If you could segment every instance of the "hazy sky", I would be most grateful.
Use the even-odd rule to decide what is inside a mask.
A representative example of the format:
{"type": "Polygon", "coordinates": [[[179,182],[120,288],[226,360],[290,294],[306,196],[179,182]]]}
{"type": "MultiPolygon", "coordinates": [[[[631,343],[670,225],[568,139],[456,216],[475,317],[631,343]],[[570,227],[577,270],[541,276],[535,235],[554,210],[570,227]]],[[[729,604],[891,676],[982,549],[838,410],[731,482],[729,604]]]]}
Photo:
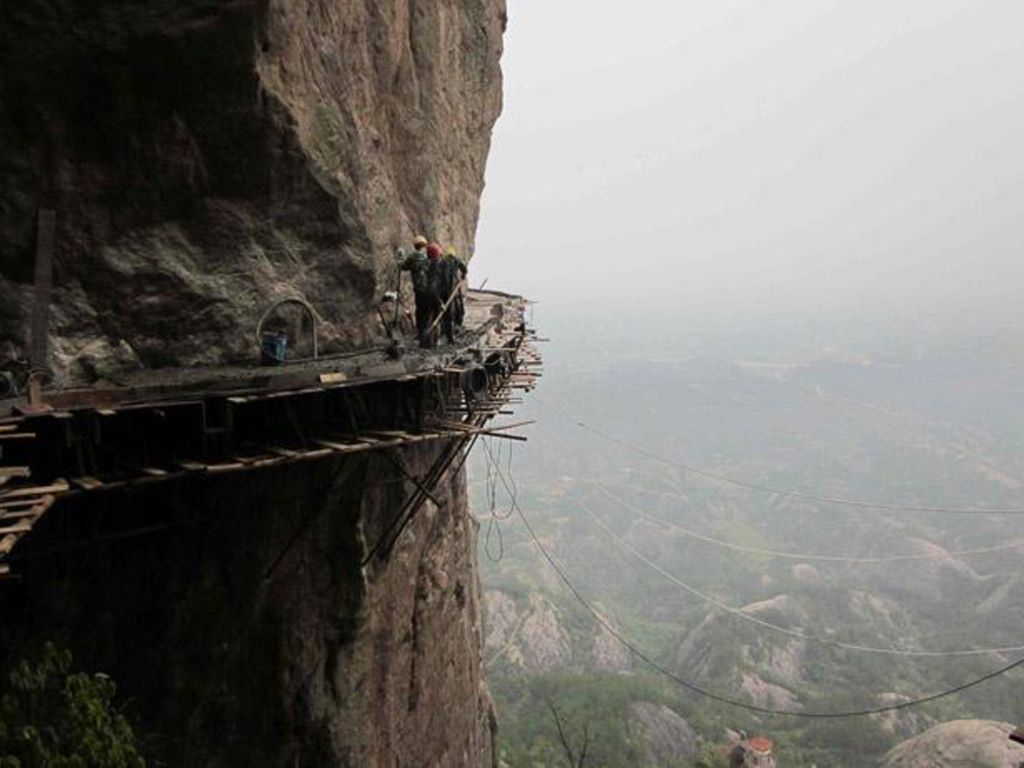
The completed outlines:
{"type": "Polygon", "coordinates": [[[1024,2],[1013,0],[640,0],[628,3],[586,0],[509,0],[505,110],[495,134],[472,280],[525,293],[549,304],[614,297],[718,311],[870,311],[893,304],[944,305],[955,311],[1019,306],[1024,287],[1024,2]]]}

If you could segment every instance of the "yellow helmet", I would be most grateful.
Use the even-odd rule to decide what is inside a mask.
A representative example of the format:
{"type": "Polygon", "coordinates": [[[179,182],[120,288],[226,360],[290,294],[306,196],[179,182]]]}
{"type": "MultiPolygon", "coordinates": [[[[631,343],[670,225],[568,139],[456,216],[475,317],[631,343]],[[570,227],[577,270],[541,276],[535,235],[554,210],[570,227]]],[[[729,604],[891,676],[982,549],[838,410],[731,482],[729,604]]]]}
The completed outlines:
{"type": "Polygon", "coordinates": [[[414,236],[413,243],[414,247],[426,247],[429,241],[425,236],[421,235],[414,236]]]}
{"type": "Polygon", "coordinates": [[[446,255],[449,256],[456,256],[456,251],[454,247],[455,246],[449,246],[446,250],[446,255]]]}

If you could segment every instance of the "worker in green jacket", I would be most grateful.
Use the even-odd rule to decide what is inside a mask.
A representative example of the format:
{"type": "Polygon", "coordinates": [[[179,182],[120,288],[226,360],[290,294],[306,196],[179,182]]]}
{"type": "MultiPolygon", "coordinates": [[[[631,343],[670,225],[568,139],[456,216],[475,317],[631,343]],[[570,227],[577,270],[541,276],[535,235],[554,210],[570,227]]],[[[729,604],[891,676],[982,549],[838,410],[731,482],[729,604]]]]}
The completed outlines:
{"type": "Polygon", "coordinates": [[[421,346],[431,346],[425,336],[428,329],[433,319],[436,300],[433,295],[430,276],[431,268],[427,253],[428,241],[423,235],[417,235],[413,242],[414,250],[409,254],[400,248],[397,253],[400,271],[407,271],[411,273],[416,306],[415,321],[421,346]]]}

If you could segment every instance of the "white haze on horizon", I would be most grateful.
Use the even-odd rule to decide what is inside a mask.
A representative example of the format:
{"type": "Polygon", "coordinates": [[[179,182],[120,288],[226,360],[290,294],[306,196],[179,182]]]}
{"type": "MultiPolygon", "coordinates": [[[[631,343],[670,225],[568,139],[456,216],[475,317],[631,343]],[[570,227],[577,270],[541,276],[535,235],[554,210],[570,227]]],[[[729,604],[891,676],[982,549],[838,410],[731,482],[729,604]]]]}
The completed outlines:
{"type": "Polygon", "coordinates": [[[788,0],[643,0],[631,3],[596,3],[583,0],[509,0],[510,23],[505,53],[506,99],[490,159],[472,278],[565,308],[603,302],[672,305],[723,316],[867,314],[902,306],[984,322],[986,314],[1014,318],[1024,286],[1024,7],[1018,0],[788,0]]]}

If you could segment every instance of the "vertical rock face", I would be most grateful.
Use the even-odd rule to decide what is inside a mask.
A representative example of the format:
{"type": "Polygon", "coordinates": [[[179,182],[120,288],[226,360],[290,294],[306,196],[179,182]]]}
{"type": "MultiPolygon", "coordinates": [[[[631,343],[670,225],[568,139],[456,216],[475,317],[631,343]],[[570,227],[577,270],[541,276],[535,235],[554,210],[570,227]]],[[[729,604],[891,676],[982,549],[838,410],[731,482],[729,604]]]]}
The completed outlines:
{"type": "Polygon", "coordinates": [[[505,17],[504,0],[383,0],[377,3],[328,0],[66,0],[25,0],[0,7],[0,171],[0,362],[24,356],[27,341],[37,212],[52,207],[57,216],[52,364],[59,381],[86,381],[138,368],[211,363],[252,357],[252,331],[261,311],[277,297],[306,297],[322,315],[324,343],[340,347],[364,344],[374,332],[373,301],[396,280],[391,249],[421,230],[466,252],[473,243],[490,133],[501,106],[500,58],[505,17]]]}
{"type": "MultiPolygon", "coordinates": [[[[52,208],[57,218],[50,362],[59,384],[111,379],[137,369],[208,364],[253,358],[253,330],[261,311],[277,298],[304,297],[320,312],[322,349],[364,346],[375,334],[375,301],[396,279],[392,250],[420,230],[467,253],[473,242],[491,129],[501,107],[500,61],[505,0],[20,0],[0,4],[0,296],[0,367],[27,356],[37,212],[52,208]]],[[[21,591],[1,595],[0,656],[47,638],[66,641],[84,665],[114,674],[171,765],[491,765],[494,715],[482,676],[480,606],[463,474],[452,474],[408,529],[389,560],[361,568],[360,560],[411,490],[392,465],[368,460],[337,475],[329,463],[149,497],[77,505],[53,519],[72,526],[119,516],[150,533],[31,562],[21,591]]],[[[421,477],[436,458],[428,447],[406,456],[407,471],[421,477]]]]}
{"type": "MultiPolygon", "coordinates": [[[[493,765],[495,716],[482,673],[482,609],[474,558],[475,527],[465,509],[465,478],[461,471],[452,472],[431,492],[439,504],[425,503],[386,558],[360,564],[414,489],[394,463],[383,456],[365,454],[255,473],[247,477],[185,480],[150,491],[66,504],[46,517],[45,545],[22,562],[23,582],[0,590],[0,661],[21,656],[48,639],[67,645],[83,668],[111,673],[158,763],[176,766],[473,766],[493,765]]],[[[408,447],[398,460],[411,475],[422,477],[438,457],[439,447],[408,447]]]]}

